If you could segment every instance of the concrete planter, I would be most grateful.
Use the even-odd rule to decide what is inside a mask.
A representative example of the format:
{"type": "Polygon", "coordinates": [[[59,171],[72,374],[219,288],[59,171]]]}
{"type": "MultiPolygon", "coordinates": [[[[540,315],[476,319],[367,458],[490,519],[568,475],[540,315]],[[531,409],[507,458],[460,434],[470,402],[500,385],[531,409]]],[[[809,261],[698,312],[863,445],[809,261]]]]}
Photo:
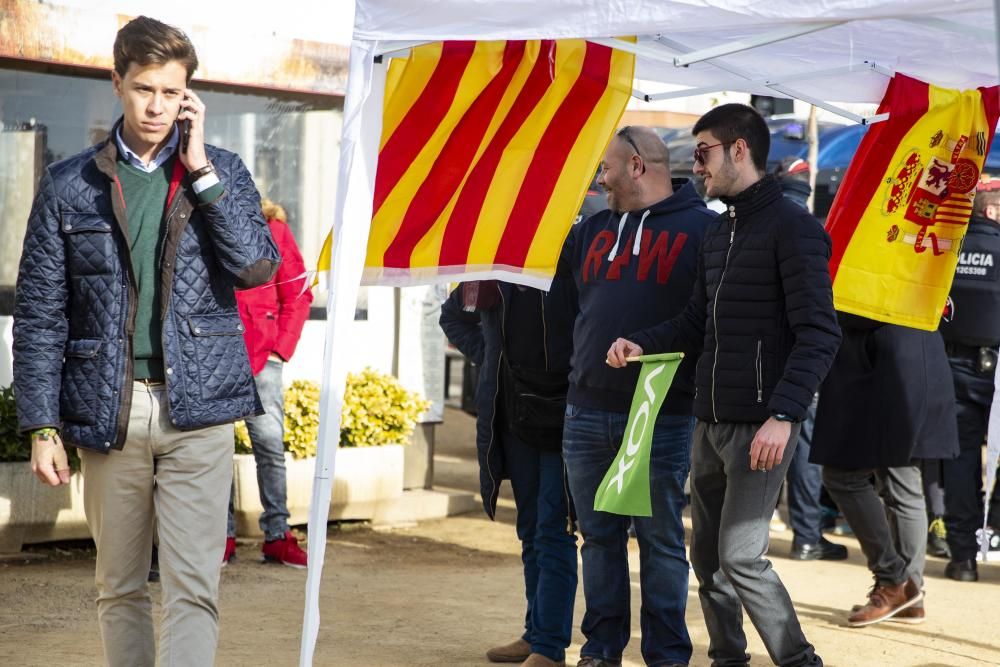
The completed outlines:
{"type": "Polygon", "coordinates": [[[41,483],[33,474],[28,462],[0,462],[0,552],[19,552],[23,545],[52,541],[90,538],[90,533],[85,518],[83,502],[83,481],[80,473],[74,473],[69,484],[58,487],[50,487],[41,483]]]}
{"type": "MultiPolygon", "coordinates": [[[[347,448],[337,450],[329,515],[329,520],[373,520],[388,507],[392,506],[402,497],[404,472],[404,447],[399,445],[377,447],[347,448]]],[[[258,520],[263,509],[260,502],[255,463],[253,455],[234,455],[234,512],[237,534],[241,536],[261,536],[258,520]]],[[[286,452],[287,499],[291,525],[307,524],[315,471],[315,458],[295,460],[286,452]]]]}

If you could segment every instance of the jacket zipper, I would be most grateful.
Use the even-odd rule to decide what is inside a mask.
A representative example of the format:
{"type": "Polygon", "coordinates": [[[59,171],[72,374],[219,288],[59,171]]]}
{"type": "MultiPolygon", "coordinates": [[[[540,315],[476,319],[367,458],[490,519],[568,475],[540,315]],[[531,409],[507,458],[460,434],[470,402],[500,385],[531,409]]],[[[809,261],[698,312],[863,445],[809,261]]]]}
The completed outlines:
{"type": "MultiPolygon", "coordinates": [[[[490,438],[486,455],[486,469],[490,476],[491,484],[491,495],[496,494],[498,486],[489,463],[490,459],[490,454],[495,441],[495,424],[500,384],[500,375],[505,352],[504,330],[505,324],[505,315],[506,305],[502,289],[497,285],[501,301],[500,318],[501,322],[500,331],[501,341],[500,354],[497,365],[496,374],[495,390],[492,402],[493,408],[493,413],[490,424],[490,438]]],[[[495,507],[493,511],[495,519],[495,507]]]]}
{"type": "Polygon", "coordinates": [[[544,292],[539,291],[543,337],[542,342],[545,370],[549,370],[549,364],[547,346],[547,333],[545,312],[544,299],[544,292]]]}
{"type": "Polygon", "coordinates": [[[711,398],[713,421],[718,424],[718,418],[716,410],[715,392],[716,376],[719,348],[719,336],[717,314],[718,297],[725,278],[725,274],[728,268],[728,263],[734,241],[736,221],[735,216],[735,206],[729,206],[729,213],[732,220],[732,225],[730,235],[730,240],[723,269],[715,295],[713,303],[713,325],[715,333],[715,347],[712,370],[711,398]]]}
{"type": "Polygon", "coordinates": [[[757,346],[756,364],[757,378],[757,403],[762,403],[762,392],[763,388],[762,381],[762,340],[759,338],[757,346]]]}
{"type": "MultiPolygon", "coordinates": [[[[138,292],[135,282],[131,250],[127,235],[122,235],[126,237],[123,244],[127,262],[122,265],[126,319],[124,325],[124,352],[123,356],[124,368],[123,382],[119,392],[119,404],[117,430],[115,442],[112,447],[122,448],[127,434],[132,404],[132,386],[134,379],[133,341],[138,292]]],[[[127,207],[120,181],[116,174],[113,179],[121,206],[121,214],[126,216],[126,229],[127,227],[127,207]]],[[[121,220],[118,227],[122,229],[121,220]]]]}
{"type": "MultiPolygon", "coordinates": [[[[161,311],[160,315],[161,321],[161,346],[164,356],[164,369],[171,368],[166,357],[169,348],[166,344],[163,323],[170,308],[173,279],[176,266],[176,248],[180,241],[180,236],[183,232],[183,226],[178,235],[172,262],[167,271],[168,277],[167,283],[168,287],[161,296],[161,311]]],[[[166,238],[170,237],[171,216],[176,212],[183,195],[183,188],[179,187],[173,198],[169,203],[165,216],[166,228],[166,238]]],[[[161,252],[159,269],[162,275],[168,244],[165,238],[161,252]]],[[[171,374],[164,372],[164,382],[169,394],[171,374]]],[[[167,404],[168,416],[170,413],[170,402],[168,399],[167,404]]]]}
{"type": "MultiPolygon", "coordinates": [[[[564,462],[563,469],[563,480],[564,498],[566,503],[567,517],[567,533],[571,535],[575,533],[575,526],[572,519],[571,500],[568,485],[568,479],[564,462]]],[[[545,294],[539,291],[540,299],[541,315],[543,334],[542,344],[546,370],[550,370],[547,343],[547,327],[544,302],[545,294]]]]}

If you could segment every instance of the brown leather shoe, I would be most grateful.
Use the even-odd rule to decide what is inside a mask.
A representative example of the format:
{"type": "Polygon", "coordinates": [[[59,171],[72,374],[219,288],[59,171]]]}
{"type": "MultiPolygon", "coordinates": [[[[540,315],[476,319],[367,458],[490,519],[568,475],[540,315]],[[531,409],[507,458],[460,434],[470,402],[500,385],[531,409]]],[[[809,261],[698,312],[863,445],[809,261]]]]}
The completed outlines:
{"type": "Polygon", "coordinates": [[[862,627],[883,621],[896,615],[901,611],[913,606],[923,598],[923,594],[911,579],[896,585],[888,585],[876,582],[869,593],[868,603],[848,616],[848,626],[853,627],[862,627]]]}
{"type": "Polygon", "coordinates": [[[901,610],[891,618],[892,621],[901,623],[912,624],[922,624],[925,620],[925,608],[921,605],[915,605],[901,610]]]}
{"type": "Polygon", "coordinates": [[[556,662],[543,655],[535,653],[531,653],[527,659],[522,663],[522,667],[565,667],[566,663],[563,661],[556,662]]]}
{"type": "Polygon", "coordinates": [[[487,651],[486,656],[489,661],[497,663],[520,663],[528,659],[531,654],[531,647],[529,643],[522,638],[520,638],[508,644],[491,648],[487,651]]]}

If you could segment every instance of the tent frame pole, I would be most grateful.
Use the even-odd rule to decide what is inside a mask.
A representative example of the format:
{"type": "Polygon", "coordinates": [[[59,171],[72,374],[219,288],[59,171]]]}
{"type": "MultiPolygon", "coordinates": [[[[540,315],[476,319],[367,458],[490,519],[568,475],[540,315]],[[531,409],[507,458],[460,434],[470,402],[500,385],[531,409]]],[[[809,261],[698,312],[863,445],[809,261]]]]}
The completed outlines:
{"type": "Polygon", "coordinates": [[[678,67],[686,67],[692,64],[733,54],[812,33],[824,30],[844,24],[847,21],[829,21],[827,22],[813,22],[791,26],[759,35],[752,38],[738,40],[699,50],[690,50],[679,56],[674,57],[673,64],[678,67]]]}

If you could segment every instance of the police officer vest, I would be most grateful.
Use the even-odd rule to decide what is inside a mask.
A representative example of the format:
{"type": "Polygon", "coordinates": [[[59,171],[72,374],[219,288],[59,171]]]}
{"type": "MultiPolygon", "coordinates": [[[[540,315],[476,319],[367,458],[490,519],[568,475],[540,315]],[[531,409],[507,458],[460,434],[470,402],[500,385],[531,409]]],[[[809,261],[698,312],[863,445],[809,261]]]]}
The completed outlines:
{"type": "Polygon", "coordinates": [[[973,218],[962,245],[950,296],[950,301],[940,328],[942,335],[946,341],[971,346],[987,346],[994,347],[1000,344],[1000,225],[978,218],[973,218]]]}

